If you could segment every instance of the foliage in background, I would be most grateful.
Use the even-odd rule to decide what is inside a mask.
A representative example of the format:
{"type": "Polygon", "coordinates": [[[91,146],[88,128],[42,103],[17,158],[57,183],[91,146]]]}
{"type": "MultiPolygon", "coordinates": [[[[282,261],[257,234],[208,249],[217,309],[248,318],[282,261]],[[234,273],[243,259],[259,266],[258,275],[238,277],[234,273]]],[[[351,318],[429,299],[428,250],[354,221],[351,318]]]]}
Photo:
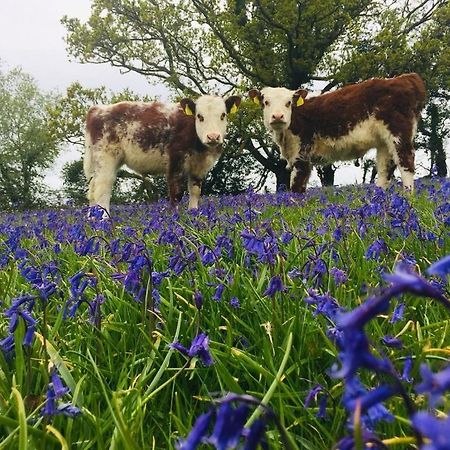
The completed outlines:
{"type": "MultiPolygon", "coordinates": [[[[370,0],[311,0],[303,1],[235,0],[228,2],[213,0],[180,1],[176,0],[139,2],[134,0],[94,0],[91,15],[86,23],[67,17],[62,20],[68,31],[67,39],[69,54],[83,62],[105,63],[136,72],[152,79],[162,80],[178,93],[203,93],[211,91],[245,91],[253,86],[280,85],[293,89],[315,81],[322,81],[324,91],[340,85],[365,79],[374,76],[394,76],[406,71],[416,71],[424,77],[432,97],[439,91],[448,93],[450,89],[448,52],[449,44],[448,20],[449,6],[446,0],[401,1],[381,2],[370,0]]],[[[251,154],[265,169],[276,176],[278,186],[288,183],[288,174],[283,164],[279,164],[279,153],[263,133],[258,133],[257,140],[252,137],[258,124],[241,130],[244,143],[243,150],[251,154]]],[[[335,174],[331,167],[323,173],[322,182],[327,185],[335,174]]],[[[448,102],[443,105],[443,112],[448,115],[449,107],[448,102]]],[[[436,148],[430,147],[432,154],[436,148]]]]}
{"type": "Polygon", "coordinates": [[[41,93],[34,79],[20,69],[13,69],[5,73],[0,72],[0,209],[36,207],[45,203],[45,198],[48,194],[44,192],[43,179],[43,172],[51,166],[58,154],[60,149],[58,137],[50,130],[47,109],[54,101],[54,97],[41,93]]]}

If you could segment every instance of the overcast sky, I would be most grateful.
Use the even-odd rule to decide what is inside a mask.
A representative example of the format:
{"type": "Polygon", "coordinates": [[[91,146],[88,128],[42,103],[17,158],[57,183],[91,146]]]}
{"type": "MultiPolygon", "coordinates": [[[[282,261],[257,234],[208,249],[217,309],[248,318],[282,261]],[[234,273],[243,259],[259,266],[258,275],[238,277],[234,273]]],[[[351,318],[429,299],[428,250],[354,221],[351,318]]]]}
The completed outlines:
{"type": "Polygon", "coordinates": [[[97,87],[103,84],[116,92],[127,87],[140,94],[161,95],[164,99],[168,94],[159,86],[152,86],[143,76],[133,73],[121,74],[119,69],[105,64],[80,64],[69,60],[65,47],[64,39],[66,31],[60,21],[63,16],[76,17],[85,20],[89,17],[91,0],[0,0],[0,56],[3,71],[15,66],[20,66],[28,73],[34,76],[41,88],[45,90],[57,90],[62,93],[68,85],[75,81],[80,81],[85,87],[97,87]]]}

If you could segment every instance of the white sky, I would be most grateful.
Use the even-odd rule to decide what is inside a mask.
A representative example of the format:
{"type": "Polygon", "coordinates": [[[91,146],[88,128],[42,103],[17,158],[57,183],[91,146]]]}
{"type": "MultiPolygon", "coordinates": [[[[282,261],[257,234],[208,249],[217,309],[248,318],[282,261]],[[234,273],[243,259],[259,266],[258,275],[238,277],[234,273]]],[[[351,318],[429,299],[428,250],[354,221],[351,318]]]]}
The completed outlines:
{"type": "Polygon", "coordinates": [[[149,94],[166,96],[168,92],[159,86],[152,86],[143,76],[133,73],[121,74],[119,69],[108,65],[82,64],[70,62],[65,47],[64,37],[67,33],[60,21],[63,16],[76,17],[85,20],[89,17],[91,0],[0,0],[0,58],[3,70],[16,66],[20,66],[28,73],[34,76],[41,88],[46,91],[55,90],[63,93],[66,87],[77,80],[87,87],[97,87],[103,84],[116,92],[127,87],[140,94],[149,94]]]}
{"type": "MultiPolygon", "coordinates": [[[[107,65],[81,64],[69,61],[63,38],[67,32],[60,21],[63,16],[76,17],[85,20],[89,17],[91,0],[0,0],[0,70],[5,71],[19,65],[35,78],[41,88],[46,91],[55,91],[63,94],[66,87],[78,80],[83,86],[92,88],[104,85],[115,92],[128,88],[141,95],[147,94],[165,99],[168,97],[168,90],[161,85],[150,84],[143,76],[133,73],[122,74],[119,69],[107,65]]],[[[48,184],[55,188],[61,187],[60,171],[64,162],[80,158],[79,151],[66,150],[46,177],[48,184]]],[[[336,174],[336,183],[341,184],[361,182],[363,172],[351,164],[341,167],[336,174]]],[[[312,183],[317,183],[319,179],[313,177],[312,183]]]]}

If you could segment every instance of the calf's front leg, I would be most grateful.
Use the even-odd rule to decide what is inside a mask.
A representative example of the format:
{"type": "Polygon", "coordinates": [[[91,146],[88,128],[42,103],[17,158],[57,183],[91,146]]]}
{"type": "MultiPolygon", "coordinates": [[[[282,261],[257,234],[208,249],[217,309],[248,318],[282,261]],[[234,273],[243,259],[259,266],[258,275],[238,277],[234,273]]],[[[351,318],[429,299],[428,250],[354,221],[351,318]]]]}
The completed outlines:
{"type": "Polygon", "coordinates": [[[201,178],[193,175],[189,175],[188,180],[189,203],[189,209],[194,209],[198,208],[198,205],[201,192],[202,180],[201,178]]]}
{"type": "Polygon", "coordinates": [[[304,155],[300,154],[294,162],[291,174],[291,188],[292,192],[300,193],[304,193],[306,191],[306,187],[311,174],[312,169],[312,165],[309,157],[304,155]]]}

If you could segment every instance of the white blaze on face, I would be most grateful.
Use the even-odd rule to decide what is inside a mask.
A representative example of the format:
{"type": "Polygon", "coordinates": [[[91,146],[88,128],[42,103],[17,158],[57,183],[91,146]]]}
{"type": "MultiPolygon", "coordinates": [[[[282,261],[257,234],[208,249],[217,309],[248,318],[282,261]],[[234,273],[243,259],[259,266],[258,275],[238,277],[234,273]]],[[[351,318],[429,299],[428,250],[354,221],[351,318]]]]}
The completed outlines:
{"type": "Polygon", "coordinates": [[[277,130],[287,129],[291,122],[292,108],[293,96],[296,91],[280,87],[277,88],[267,87],[261,90],[262,95],[264,124],[268,130],[277,130]]]}
{"type": "Polygon", "coordinates": [[[195,103],[195,123],[197,135],[203,144],[209,146],[216,146],[222,144],[226,133],[227,117],[225,101],[221,97],[209,96],[204,95],[197,99],[195,103]]]}

